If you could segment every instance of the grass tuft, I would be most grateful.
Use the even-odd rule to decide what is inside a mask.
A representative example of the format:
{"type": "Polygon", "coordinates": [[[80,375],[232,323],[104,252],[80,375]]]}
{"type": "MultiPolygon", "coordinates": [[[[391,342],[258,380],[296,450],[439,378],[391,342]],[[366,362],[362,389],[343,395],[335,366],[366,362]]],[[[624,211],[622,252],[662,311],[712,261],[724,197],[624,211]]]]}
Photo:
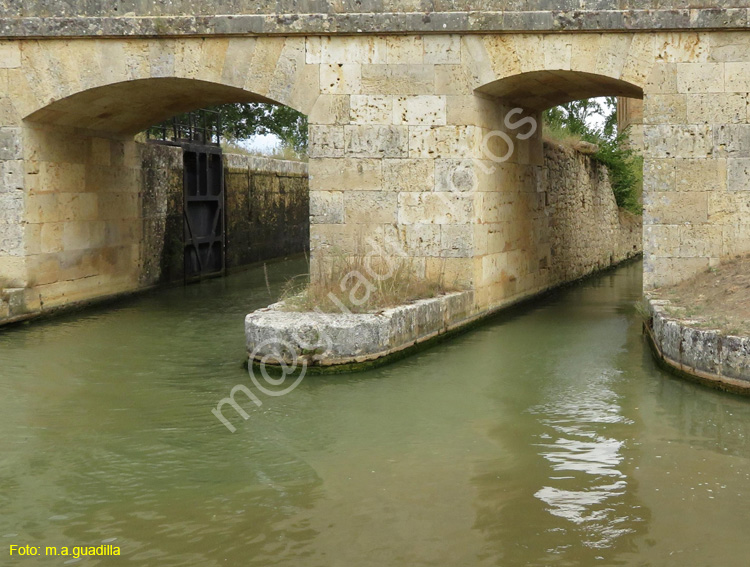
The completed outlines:
{"type": "Polygon", "coordinates": [[[338,253],[327,259],[327,267],[323,268],[315,281],[310,282],[305,274],[288,281],[282,293],[282,298],[288,311],[312,311],[318,309],[324,312],[372,313],[416,300],[435,297],[442,294],[461,289],[456,282],[445,283],[444,268],[436,278],[423,278],[414,259],[394,256],[350,255],[338,253]]]}

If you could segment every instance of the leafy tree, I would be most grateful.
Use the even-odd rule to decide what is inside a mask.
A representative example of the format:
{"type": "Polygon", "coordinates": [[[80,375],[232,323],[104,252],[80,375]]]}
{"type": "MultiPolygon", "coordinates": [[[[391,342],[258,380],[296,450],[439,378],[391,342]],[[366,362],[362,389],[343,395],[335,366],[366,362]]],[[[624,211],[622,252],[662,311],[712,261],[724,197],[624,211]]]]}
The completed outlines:
{"type": "Polygon", "coordinates": [[[617,132],[616,97],[605,97],[601,99],[587,99],[570,102],[548,110],[544,114],[544,122],[553,129],[595,144],[600,148],[592,157],[608,168],[611,185],[618,205],[638,214],[642,211],[639,196],[642,180],[642,158],[628,144],[628,130],[617,132]],[[593,126],[591,118],[598,115],[604,119],[601,126],[593,126]]]}
{"type": "Polygon", "coordinates": [[[571,134],[583,137],[594,134],[599,137],[612,138],[617,135],[616,97],[604,97],[574,101],[555,107],[544,112],[545,123],[564,129],[571,134]],[[589,125],[593,116],[599,116],[604,118],[603,126],[600,130],[589,125]]]}
{"type": "Polygon", "coordinates": [[[307,120],[306,116],[293,109],[285,106],[262,103],[238,103],[218,106],[213,110],[218,110],[221,115],[224,136],[233,140],[246,139],[254,135],[274,134],[280,138],[283,144],[289,146],[298,154],[303,154],[307,152],[308,137],[307,120]]]}

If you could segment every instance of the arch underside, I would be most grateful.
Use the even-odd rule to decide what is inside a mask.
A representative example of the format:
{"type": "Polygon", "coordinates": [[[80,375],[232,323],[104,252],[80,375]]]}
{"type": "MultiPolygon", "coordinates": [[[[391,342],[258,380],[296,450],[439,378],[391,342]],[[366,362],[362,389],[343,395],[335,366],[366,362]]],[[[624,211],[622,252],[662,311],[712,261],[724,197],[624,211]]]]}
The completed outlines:
{"type": "Polygon", "coordinates": [[[111,84],[86,90],[53,102],[25,117],[28,121],[100,131],[123,135],[132,135],[175,115],[202,107],[208,107],[226,103],[247,102],[274,102],[243,89],[200,80],[177,78],[149,78],[111,84]]]}
{"type": "Polygon", "coordinates": [[[627,82],[602,75],[576,71],[543,70],[518,74],[492,82],[477,89],[476,91],[500,98],[512,104],[532,110],[543,110],[576,100],[601,96],[618,96],[643,99],[643,92],[641,88],[627,82]]]}

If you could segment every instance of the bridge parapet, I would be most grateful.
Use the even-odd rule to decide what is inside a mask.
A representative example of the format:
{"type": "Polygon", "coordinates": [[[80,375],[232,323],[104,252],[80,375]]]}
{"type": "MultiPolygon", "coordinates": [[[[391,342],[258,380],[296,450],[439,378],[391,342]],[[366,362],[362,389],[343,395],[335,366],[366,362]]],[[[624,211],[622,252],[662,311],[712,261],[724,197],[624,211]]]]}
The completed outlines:
{"type": "Polygon", "coordinates": [[[669,6],[658,0],[489,0],[415,0],[409,1],[381,0],[176,0],[166,3],[125,0],[105,3],[99,0],[1,0],[0,5],[0,37],[17,38],[58,37],[150,37],[264,34],[378,34],[423,33],[657,31],[674,30],[728,30],[749,29],[749,11],[742,0],[730,0],[725,7],[706,7],[705,1],[673,0],[669,6]]]}

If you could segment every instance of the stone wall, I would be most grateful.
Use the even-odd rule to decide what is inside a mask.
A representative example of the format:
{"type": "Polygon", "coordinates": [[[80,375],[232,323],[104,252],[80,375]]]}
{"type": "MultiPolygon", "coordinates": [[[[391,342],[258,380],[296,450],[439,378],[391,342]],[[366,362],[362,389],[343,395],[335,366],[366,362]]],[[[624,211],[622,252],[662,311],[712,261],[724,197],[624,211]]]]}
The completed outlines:
{"type": "MultiPolygon", "coordinates": [[[[225,153],[223,157],[225,182],[225,264],[228,271],[240,268],[251,263],[309,251],[309,205],[307,163],[225,153]]],[[[141,194],[142,200],[143,237],[141,255],[140,285],[145,287],[184,280],[183,250],[184,246],[182,148],[175,146],[149,143],[139,146],[142,158],[141,194]]]]}
{"type": "Polygon", "coordinates": [[[646,297],[649,314],[644,329],[659,362],[679,375],[712,387],[744,394],[750,394],[750,337],[728,335],[716,329],[699,329],[696,321],[670,316],[667,311],[670,301],[646,297]]]}
{"type": "Polygon", "coordinates": [[[507,0],[173,0],[167,2],[153,2],[142,0],[122,0],[115,2],[87,0],[4,0],[0,4],[0,34],[9,37],[164,36],[192,36],[258,34],[324,34],[409,33],[506,32],[636,30],[735,29],[747,27],[748,10],[740,0],[724,3],[695,0],[507,0]]]}
{"type": "MultiPolygon", "coordinates": [[[[9,168],[0,193],[4,225],[21,232],[20,236],[9,230],[0,233],[0,323],[86,302],[106,298],[184,279],[183,250],[183,160],[181,147],[96,137],[71,129],[42,126],[27,130],[26,146],[38,148],[33,162],[27,161],[26,193],[18,175],[15,184],[9,168]],[[14,221],[15,202],[25,203],[26,222],[14,221]],[[19,275],[11,269],[16,257],[23,261],[19,275]],[[27,256],[12,256],[20,248],[27,256]]],[[[227,177],[226,205],[227,225],[227,269],[236,268],[251,262],[308,250],[309,234],[307,164],[228,155],[224,157],[227,177]]],[[[3,167],[10,168],[14,163],[6,160],[3,167]]]]}
{"type": "Polygon", "coordinates": [[[261,260],[309,251],[309,192],[308,169],[306,163],[230,154],[224,156],[225,164],[225,175],[227,227],[226,245],[227,249],[226,265],[229,270],[261,260]]]}
{"type": "Polygon", "coordinates": [[[140,274],[140,284],[146,287],[166,283],[183,281],[184,277],[184,236],[183,153],[181,147],[150,143],[140,146],[142,159],[141,193],[142,197],[143,235],[141,254],[142,268],[140,274]]]}
{"type": "Polygon", "coordinates": [[[544,203],[540,205],[540,209],[548,219],[549,237],[549,257],[542,257],[542,262],[550,272],[550,283],[555,284],[570,281],[613,265],[638,254],[642,251],[642,227],[641,218],[617,207],[606,167],[596,162],[589,156],[582,154],[571,148],[547,142],[544,149],[544,172],[543,177],[544,203]]]}

